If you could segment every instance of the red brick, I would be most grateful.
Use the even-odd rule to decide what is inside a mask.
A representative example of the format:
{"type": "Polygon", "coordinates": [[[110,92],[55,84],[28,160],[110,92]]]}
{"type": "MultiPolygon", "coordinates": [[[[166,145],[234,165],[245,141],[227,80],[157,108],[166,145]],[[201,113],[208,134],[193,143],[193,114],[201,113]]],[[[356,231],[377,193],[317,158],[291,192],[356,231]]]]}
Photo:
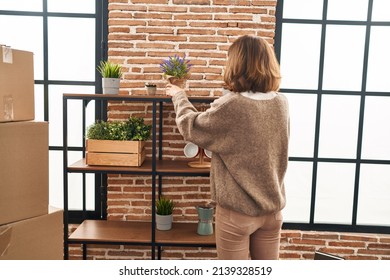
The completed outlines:
{"type": "Polygon", "coordinates": [[[161,5],[159,6],[149,6],[148,9],[149,11],[166,12],[178,13],[182,13],[187,11],[187,7],[179,6],[161,5]]]}
{"type": "Polygon", "coordinates": [[[137,33],[144,33],[161,34],[172,34],[174,33],[174,29],[172,28],[159,28],[153,27],[155,28],[149,27],[137,27],[136,30],[137,33]]]}
{"type": "Polygon", "coordinates": [[[368,249],[373,249],[386,250],[390,250],[390,244],[376,243],[369,243],[367,246],[368,249]]]}
{"type": "Polygon", "coordinates": [[[213,18],[216,20],[236,21],[251,21],[253,20],[253,16],[246,14],[218,14],[213,18]]]}
{"type": "Polygon", "coordinates": [[[339,234],[335,233],[327,232],[316,232],[310,233],[304,232],[302,238],[306,238],[311,239],[309,238],[321,239],[325,239],[338,240],[339,238],[339,234]]]}
{"type": "Polygon", "coordinates": [[[149,35],[149,38],[148,36],[149,41],[166,41],[173,42],[171,41],[178,42],[187,41],[187,37],[186,36],[172,35],[157,35],[151,34],[153,35],[149,35]]]}
{"type": "Polygon", "coordinates": [[[211,0],[172,0],[173,2],[173,4],[182,5],[180,4],[191,5],[209,5],[211,4],[211,0]]]}
{"type": "Polygon", "coordinates": [[[345,258],[345,260],[377,260],[380,258],[373,256],[348,256],[343,258],[345,258]]]}
{"type": "Polygon", "coordinates": [[[325,240],[313,239],[299,239],[293,238],[288,242],[291,244],[295,244],[312,245],[320,245],[324,246],[326,243],[326,241],[325,240]]]}
{"type": "Polygon", "coordinates": [[[327,247],[322,247],[317,250],[319,250],[326,253],[342,256],[345,254],[354,254],[354,249],[342,248],[337,248],[331,247],[333,248],[327,247]]]}
{"type": "Polygon", "coordinates": [[[362,242],[338,242],[332,241],[328,243],[329,246],[340,247],[348,247],[346,248],[353,247],[357,247],[364,248],[366,247],[366,243],[362,242]]]}
{"type": "Polygon", "coordinates": [[[359,254],[368,255],[376,255],[380,256],[381,255],[385,255],[389,256],[390,254],[390,250],[383,250],[375,249],[377,250],[365,249],[360,249],[356,252],[359,254]]]}
{"type": "Polygon", "coordinates": [[[300,259],[301,257],[302,256],[298,253],[282,252],[280,252],[279,257],[281,259],[300,259]]]}
{"type": "Polygon", "coordinates": [[[341,234],[340,236],[340,240],[351,240],[358,241],[373,242],[377,242],[378,240],[379,239],[374,236],[370,236],[361,234],[360,235],[350,234],[341,234]]]}
{"type": "MultiPolygon", "coordinates": [[[[147,11],[147,7],[143,5],[130,5],[127,3],[128,1],[125,2],[121,1],[120,2],[125,3],[127,4],[122,4],[110,3],[108,7],[109,11],[117,10],[126,11],[147,11]]],[[[114,2],[119,2],[117,1],[116,1],[114,2]]]]}
{"type": "Polygon", "coordinates": [[[308,252],[314,252],[316,248],[313,246],[307,245],[309,246],[299,245],[285,245],[287,246],[282,245],[281,248],[284,251],[291,251],[308,252]]]}
{"type": "Polygon", "coordinates": [[[134,18],[145,19],[149,19],[148,23],[152,21],[151,20],[161,19],[165,19],[167,20],[172,19],[172,15],[168,13],[135,13],[134,16],[134,18]]]}
{"type": "Polygon", "coordinates": [[[276,6],[277,2],[278,1],[272,0],[267,1],[257,0],[253,0],[252,3],[252,5],[257,6],[272,6],[270,7],[276,6]]]}
{"type": "Polygon", "coordinates": [[[215,5],[225,5],[229,6],[233,4],[234,4],[236,6],[250,6],[252,1],[250,0],[235,0],[234,3],[230,0],[214,0],[213,3],[215,5]]]}
{"type": "Polygon", "coordinates": [[[189,34],[204,35],[212,35],[216,34],[216,31],[208,29],[204,29],[184,28],[180,28],[177,30],[177,34],[186,34],[191,35],[189,34]]]}
{"type": "Polygon", "coordinates": [[[303,232],[297,231],[286,230],[282,230],[282,231],[281,235],[285,237],[292,238],[301,238],[303,232]]]}
{"type": "Polygon", "coordinates": [[[379,242],[384,243],[390,243],[390,237],[382,237],[381,235],[379,242]]]}
{"type": "Polygon", "coordinates": [[[191,13],[213,13],[211,14],[218,13],[225,13],[229,10],[225,7],[219,7],[215,6],[203,7],[196,6],[194,7],[189,7],[191,13]]]}
{"type": "Polygon", "coordinates": [[[165,26],[163,27],[170,26],[176,27],[179,26],[187,26],[187,22],[185,21],[177,21],[179,20],[171,21],[160,21],[150,20],[152,21],[148,21],[148,26],[165,26]]]}
{"type": "Polygon", "coordinates": [[[168,0],[131,0],[131,3],[136,4],[168,4],[168,0]]]}
{"type": "Polygon", "coordinates": [[[233,13],[237,13],[254,14],[268,14],[268,9],[261,8],[249,7],[234,7],[236,8],[231,8],[230,7],[229,12],[233,13]]]}

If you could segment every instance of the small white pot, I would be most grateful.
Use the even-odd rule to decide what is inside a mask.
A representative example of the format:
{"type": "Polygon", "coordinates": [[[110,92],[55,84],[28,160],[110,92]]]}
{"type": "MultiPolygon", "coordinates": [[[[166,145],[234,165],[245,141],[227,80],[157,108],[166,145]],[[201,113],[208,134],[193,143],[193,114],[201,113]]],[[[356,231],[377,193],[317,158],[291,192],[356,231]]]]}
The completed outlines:
{"type": "Polygon", "coordinates": [[[156,214],[156,226],[157,230],[170,230],[172,227],[173,216],[171,215],[160,215],[156,214]]]}
{"type": "Polygon", "coordinates": [[[149,88],[147,85],[146,89],[147,87],[147,94],[150,95],[155,95],[157,90],[157,87],[153,87],[149,86],[149,88]]]}
{"type": "Polygon", "coordinates": [[[120,82],[120,78],[102,78],[102,82],[103,94],[118,94],[119,92],[120,82]]]}

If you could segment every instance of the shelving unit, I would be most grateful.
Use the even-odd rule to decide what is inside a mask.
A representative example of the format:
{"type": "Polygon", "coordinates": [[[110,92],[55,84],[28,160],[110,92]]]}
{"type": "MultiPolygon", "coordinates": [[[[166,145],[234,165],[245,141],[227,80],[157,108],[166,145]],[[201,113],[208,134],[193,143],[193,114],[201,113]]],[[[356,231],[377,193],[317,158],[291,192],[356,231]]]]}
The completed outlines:
{"type": "MultiPolygon", "coordinates": [[[[155,211],[156,191],[162,193],[162,176],[209,176],[210,168],[192,168],[187,165],[188,161],[184,160],[169,160],[163,159],[162,141],[163,137],[163,109],[164,103],[171,103],[171,98],[164,96],[141,96],[94,94],[63,94],[63,140],[64,146],[63,155],[64,177],[64,258],[69,259],[69,244],[83,244],[83,258],[86,259],[86,245],[91,244],[114,244],[151,246],[151,259],[156,259],[156,248],[158,252],[157,258],[161,259],[161,246],[170,246],[207,247],[215,247],[215,240],[214,235],[206,236],[197,235],[196,231],[197,223],[175,223],[170,231],[157,231],[155,225],[155,211]],[[91,101],[101,102],[101,108],[106,108],[108,101],[142,102],[152,104],[152,157],[146,159],[142,166],[138,167],[88,166],[85,162],[85,142],[83,146],[83,158],[76,162],[69,164],[68,159],[68,125],[67,121],[68,115],[68,104],[69,100],[82,100],[85,107],[91,101]],[[69,236],[68,179],[68,173],[119,174],[133,174],[151,176],[152,180],[152,215],[150,221],[141,222],[100,220],[84,220],[76,230],[69,236]],[[158,139],[157,138],[157,123],[159,128],[158,139]],[[159,116],[157,116],[157,106],[159,106],[159,116]]],[[[215,97],[190,97],[191,102],[208,103],[214,101],[215,97]]]]}

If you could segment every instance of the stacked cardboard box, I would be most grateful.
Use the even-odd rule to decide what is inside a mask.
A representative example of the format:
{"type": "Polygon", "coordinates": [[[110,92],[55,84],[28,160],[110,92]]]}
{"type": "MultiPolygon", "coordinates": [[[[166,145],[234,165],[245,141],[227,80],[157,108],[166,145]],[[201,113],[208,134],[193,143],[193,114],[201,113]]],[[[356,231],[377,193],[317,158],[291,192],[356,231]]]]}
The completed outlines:
{"type": "Polygon", "coordinates": [[[34,88],[33,55],[31,52],[16,50],[4,46],[0,46],[0,122],[15,121],[23,121],[34,120],[35,116],[34,108],[34,88]]]}
{"type": "Polygon", "coordinates": [[[34,91],[33,54],[30,52],[12,49],[0,45],[0,259],[63,259],[63,215],[62,210],[49,210],[49,206],[48,123],[34,121],[34,91]]]}

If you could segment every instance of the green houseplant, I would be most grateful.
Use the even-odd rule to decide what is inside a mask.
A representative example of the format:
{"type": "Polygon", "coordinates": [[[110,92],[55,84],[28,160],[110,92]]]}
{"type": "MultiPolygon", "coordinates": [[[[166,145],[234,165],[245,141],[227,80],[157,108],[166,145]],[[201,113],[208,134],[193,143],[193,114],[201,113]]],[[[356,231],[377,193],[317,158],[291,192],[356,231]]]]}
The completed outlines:
{"type": "Polygon", "coordinates": [[[145,124],[144,119],[140,117],[131,117],[125,121],[113,121],[109,122],[101,121],[96,122],[88,127],[86,135],[88,139],[105,140],[111,140],[134,141],[146,141],[150,139],[151,133],[151,125],[145,124]]]}
{"type": "Polygon", "coordinates": [[[99,66],[97,68],[98,72],[101,74],[102,78],[102,83],[103,93],[106,94],[119,94],[120,79],[122,75],[122,70],[120,65],[113,63],[109,61],[101,61],[99,66]]]}
{"type": "Polygon", "coordinates": [[[174,201],[163,196],[160,196],[158,200],[156,202],[156,228],[159,230],[170,230],[172,227],[172,222],[173,218],[172,214],[175,207],[174,201]]]}
{"type": "Polygon", "coordinates": [[[149,140],[151,135],[151,125],[145,124],[144,119],[139,117],[131,117],[125,121],[114,121],[108,122],[100,121],[96,122],[87,128],[86,137],[87,135],[86,146],[86,163],[89,165],[101,165],[124,166],[141,166],[146,156],[145,147],[145,141],[149,140]]]}

